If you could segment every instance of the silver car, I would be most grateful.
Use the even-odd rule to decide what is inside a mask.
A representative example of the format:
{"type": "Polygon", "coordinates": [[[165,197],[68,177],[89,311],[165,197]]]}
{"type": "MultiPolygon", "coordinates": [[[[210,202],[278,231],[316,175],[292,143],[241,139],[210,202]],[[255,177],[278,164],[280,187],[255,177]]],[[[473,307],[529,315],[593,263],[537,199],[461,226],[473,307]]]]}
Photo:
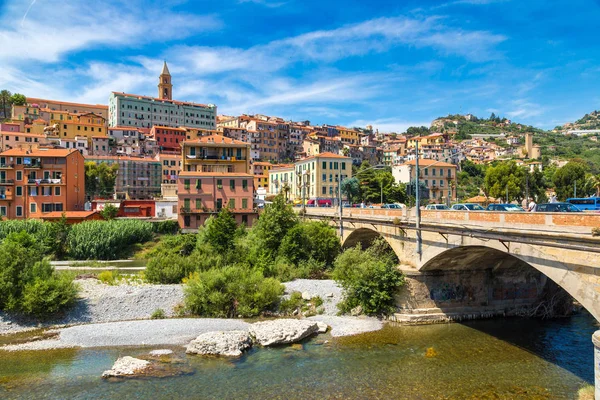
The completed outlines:
{"type": "Polygon", "coordinates": [[[443,204],[428,204],[425,209],[428,210],[449,210],[449,208],[447,205],[443,204]]]}
{"type": "Polygon", "coordinates": [[[485,210],[481,205],[472,203],[465,203],[463,204],[454,204],[451,209],[453,210],[468,211],[485,211],[485,210]]]}

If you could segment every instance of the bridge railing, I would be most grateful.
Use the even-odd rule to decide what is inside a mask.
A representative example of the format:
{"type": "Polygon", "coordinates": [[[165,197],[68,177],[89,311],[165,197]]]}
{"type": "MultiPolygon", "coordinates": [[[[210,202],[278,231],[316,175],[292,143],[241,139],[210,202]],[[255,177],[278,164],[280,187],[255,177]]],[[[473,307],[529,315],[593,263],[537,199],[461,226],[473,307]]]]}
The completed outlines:
{"type": "MultiPolygon", "coordinates": [[[[564,231],[572,233],[578,233],[591,234],[591,228],[600,227],[600,213],[548,213],[469,211],[431,210],[421,210],[421,221],[432,223],[440,222],[467,225],[503,228],[516,228],[555,231],[564,231]]],[[[349,218],[384,219],[388,220],[397,218],[404,222],[415,222],[414,209],[410,210],[405,209],[401,210],[366,208],[345,208],[342,215],[349,218]]],[[[306,208],[307,215],[325,215],[333,217],[339,217],[339,210],[332,208],[306,208]]]]}

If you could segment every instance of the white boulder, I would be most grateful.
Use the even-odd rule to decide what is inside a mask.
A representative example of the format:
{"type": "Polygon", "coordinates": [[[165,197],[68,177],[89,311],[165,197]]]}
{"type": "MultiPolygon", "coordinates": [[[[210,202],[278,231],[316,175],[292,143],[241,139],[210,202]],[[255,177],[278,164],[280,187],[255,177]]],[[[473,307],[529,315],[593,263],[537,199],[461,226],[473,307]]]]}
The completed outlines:
{"type": "Polygon", "coordinates": [[[305,300],[311,300],[312,297],[309,292],[303,292],[302,295],[302,299],[305,300]]]}
{"type": "Polygon", "coordinates": [[[317,332],[319,328],[316,321],[291,319],[278,319],[278,320],[259,322],[250,325],[250,334],[260,345],[265,346],[294,343],[303,339],[317,332]]]}
{"type": "Polygon", "coordinates": [[[317,332],[320,333],[326,333],[328,329],[328,325],[326,323],[319,321],[317,321],[317,328],[318,328],[317,332]]]}
{"type": "Polygon", "coordinates": [[[112,369],[105,371],[102,375],[103,378],[116,377],[130,376],[144,373],[150,366],[152,364],[148,361],[134,358],[129,356],[125,356],[117,359],[112,368],[112,369]]]}
{"type": "Polygon", "coordinates": [[[216,331],[214,332],[207,332],[200,335],[187,346],[186,353],[190,354],[213,355],[236,357],[242,355],[243,351],[251,347],[252,341],[247,331],[216,331]]]}
{"type": "Polygon", "coordinates": [[[173,351],[169,349],[159,349],[155,350],[152,350],[149,354],[149,356],[154,357],[159,357],[168,356],[173,354],[173,351]]]}

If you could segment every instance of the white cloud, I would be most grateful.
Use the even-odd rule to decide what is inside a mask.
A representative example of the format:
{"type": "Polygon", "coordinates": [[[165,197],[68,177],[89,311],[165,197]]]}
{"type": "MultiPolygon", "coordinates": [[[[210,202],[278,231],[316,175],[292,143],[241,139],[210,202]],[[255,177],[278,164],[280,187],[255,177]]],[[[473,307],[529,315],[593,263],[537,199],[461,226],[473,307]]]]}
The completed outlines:
{"type": "Polygon", "coordinates": [[[545,109],[539,104],[531,102],[526,99],[518,99],[511,102],[510,110],[505,113],[512,119],[515,118],[523,119],[527,119],[541,115],[545,112],[545,109]]]}

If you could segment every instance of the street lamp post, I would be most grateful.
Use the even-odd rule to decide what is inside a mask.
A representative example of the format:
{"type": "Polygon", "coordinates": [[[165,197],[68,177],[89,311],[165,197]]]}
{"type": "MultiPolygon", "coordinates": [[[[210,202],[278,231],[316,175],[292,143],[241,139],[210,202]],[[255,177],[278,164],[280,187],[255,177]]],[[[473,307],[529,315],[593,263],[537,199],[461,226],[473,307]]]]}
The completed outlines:
{"type": "Polygon", "coordinates": [[[415,142],[416,146],[416,157],[415,161],[416,169],[416,177],[415,181],[416,189],[415,195],[416,205],[416,237],[417,253],[420,259],[422,252],[422,242],[420,224],[421,220],[420,209],[420,197],[419,174],[420,174],[419,167],[419,153],[418,140],[415,142]]]}

